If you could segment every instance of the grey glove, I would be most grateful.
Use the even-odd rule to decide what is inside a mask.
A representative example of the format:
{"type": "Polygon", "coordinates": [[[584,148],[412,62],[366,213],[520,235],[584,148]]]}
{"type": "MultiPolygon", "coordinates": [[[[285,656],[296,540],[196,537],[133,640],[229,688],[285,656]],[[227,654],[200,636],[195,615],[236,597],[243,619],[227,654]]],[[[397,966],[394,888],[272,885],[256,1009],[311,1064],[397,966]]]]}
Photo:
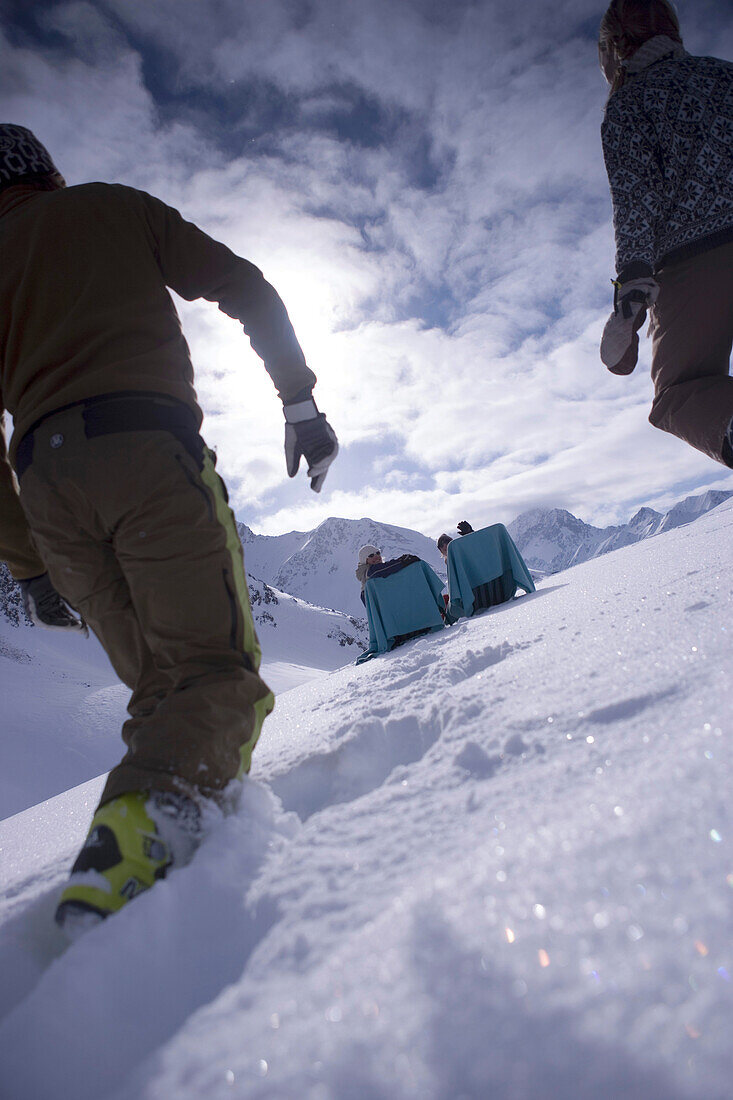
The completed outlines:
{"type": "Polygon", "coordinates": [[[610,372],[623,376],[632,373],[637,363],[639,342],[638,333],[646,317],[647,308],[655,302],[659,292],[659,285],[652,277],[648,276],[627,281],[621,285],[615,282],[614,309],[605,326],[600,347],[600,357],[610,372]]]}
{"type": "Polygon", "coordinates": [[[298,470],[301,456],[305,457],[308,464],[307,476],[311,478],[311,489],[316,492],[320,492],[330,465],[334,460],[338,452],[338,443],[336,435],[323,414],[319,412],[313,398],[309,394],[306,398],[284,404],[283,409],[286,421],[285,432],[285,452],[288,477],[294,477],[298,470]]]}
{"type": "Polygon", "coordinates": [[[36,577],[18,581],[22,593],[24,609],[29,619],[36,625],[46,629],[63,629],[80,630],[88,637],[88,629],[83,619],[74,615],[72,610],[55,588],[47,572],[36,577]]]}

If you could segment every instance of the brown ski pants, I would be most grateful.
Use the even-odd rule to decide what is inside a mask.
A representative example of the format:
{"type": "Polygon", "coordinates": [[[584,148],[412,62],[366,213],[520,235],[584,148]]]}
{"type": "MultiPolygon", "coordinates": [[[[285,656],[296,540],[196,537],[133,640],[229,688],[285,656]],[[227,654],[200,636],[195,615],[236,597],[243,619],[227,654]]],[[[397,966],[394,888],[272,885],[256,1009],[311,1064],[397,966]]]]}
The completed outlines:
{"type": "Polygon", "coordinates": [[[733,378],[728,374],[733,343],[733,242],[664,268],[656,276],[660,286],[659,296],[651,311],[651,329],[653,337],[652,373],[655,395],[649,419],[654,426],[676,435],[715,460],[728,464],[723,455],[723,441],[733,415],[733,378]]]}
{"type": "MultiPolygon", "coordinates": [[[[86,409],[78,405],[45,419],[20,445],[18,466],[21,500],[41,556],[58,591],[81,613],[104,647],[119,678],[133,690],[122,734],[128,752],[109,776],[101,803],[131,790],[176,790],[216,797],[232,779],[246,772],[264,719],[274,706],[274,697],[258,673],[261,654],[252,619],[241,545],[223,483],[214,470],[215,460],[194,427],[176,435],[166,430],[117,430],[106,412],[96,429],[86,409]]],[[[185,407],[162,399],[157,408],[190,416],[185,407]]]]}

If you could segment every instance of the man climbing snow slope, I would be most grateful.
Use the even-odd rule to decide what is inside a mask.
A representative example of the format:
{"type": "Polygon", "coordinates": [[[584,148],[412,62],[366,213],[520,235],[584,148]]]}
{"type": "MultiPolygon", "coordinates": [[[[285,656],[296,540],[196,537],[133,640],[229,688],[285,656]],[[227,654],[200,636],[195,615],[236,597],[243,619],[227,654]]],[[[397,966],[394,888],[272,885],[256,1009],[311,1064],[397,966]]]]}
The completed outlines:
{"type": "Polygon", "coordinates": [[[121,680],[133,689],[122,733],[127,752],[110,776],[55,916],[70,936],[115,911],[191,856],[200,840],[207,806],[224,803],[229,783],[249,770],[251,754],[274,698],[258,672],[261,656],[251,614],[241,546],[213,454],[198,433],[202,421],[189,352],[168,287],[187,299],[205,298],[242,323],[285,405],[287,473],[294,477],[303,454],[314,491],[319,491],[339,447],[335,435],[311,397],[316,377],[307,366],[282,301],[257,268],[199,230],[160,200],[126,186],[92,183],[67,188],[45,148],[25,127],[0,123],[0,407],[13,415],[14,431],[9,453],[0,434],[0,555],[21,585],[28,613],[41,625],[78,628],[75,610],[98,636],[121,680]]]}

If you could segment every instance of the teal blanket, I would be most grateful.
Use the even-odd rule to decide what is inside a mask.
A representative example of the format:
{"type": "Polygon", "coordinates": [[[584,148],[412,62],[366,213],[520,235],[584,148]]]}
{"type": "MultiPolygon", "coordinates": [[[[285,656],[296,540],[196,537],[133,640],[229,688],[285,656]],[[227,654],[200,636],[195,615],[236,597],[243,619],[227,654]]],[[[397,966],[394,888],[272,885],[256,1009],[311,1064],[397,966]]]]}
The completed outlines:
{"type": "Polygon", "coordinates": [[[370,648],[357,659],[356,664],[362,663],[379,653],[387,652],[406,635],[419,631],[431,632],[443,629],[444,623],[442,613],[445,606],[442,594],[443,583],[426,562],[420,560],[387,577],[368,580],[365,586],[365,594],[370,636],[370,648]]]}
{"type": "Polygon", "coordinates": [[[496,524],[453,540],[448,547],[449,622],[453,622],[462,617],[468,617],[485,607],[511,599],[519,587],[528,593],[536,591],[529,572],[519,552],[504,525],[496,524]]]}

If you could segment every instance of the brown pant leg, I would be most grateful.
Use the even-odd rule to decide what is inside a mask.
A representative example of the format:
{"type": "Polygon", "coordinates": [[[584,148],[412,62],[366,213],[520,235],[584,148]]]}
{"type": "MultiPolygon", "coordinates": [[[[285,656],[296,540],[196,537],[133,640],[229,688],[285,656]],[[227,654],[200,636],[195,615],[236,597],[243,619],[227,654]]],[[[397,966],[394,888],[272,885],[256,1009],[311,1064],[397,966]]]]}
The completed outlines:
{"type": "Polygon", "coordinates": [[[733,244],[727,244],[664,269],[657,275],[661,293],[652,311],[653,348],[652,369],[655,395],[649,419],[654,426],[676,435],[712,458],[725,464],[723,446],[726,432],[733,416],[733,380],[728,373],[733,342],[733,244]]]}
{"type": "Polygon", "coordinates": [[[102,802],[127,790],[196,788],[213,795],[249,766],[250,753],[274,698],[258,674],[260,654],[249,607],[241,549],[234,522],[208,451],[199,463],[174,437],[162,432],[119,433],[87,440],[68,427],[70,413],[44,423],[38,431],[33,464],[21,479],[21,497],[43,557],[58,588],[86,617],[104,645],[116,670],[133,689],[130,720],[123,729],[129,752],[110,775],[102,802]],[[56,434],[66,417],[65,444],[54,452],[47,444],[51,433],[56,434]]]}
{"type": "MultiPolygon", "coordinates": [[[[48,421],[64,437],[63,452],[53,456],[54,462],[45,461],[43,452],[48,442],[40,431],[36,460],[22,477],[20,485],[22,505],[43,553],[44,563],[55,586],[83,616],[101,642],[117,675],[134,693],[127,709],[132,710],[136,692],[142,700],[153,697],[162,685],[156,684],[157,672],[138,620],[127,583],[115,554],[112,538],[104,525],[86,486],[75,479],[76,451],[85,452],[87,445],[78,415],[70,413],[48,421]]],[[[82,456],[83,474],[88,465],[82,456]]]]}

